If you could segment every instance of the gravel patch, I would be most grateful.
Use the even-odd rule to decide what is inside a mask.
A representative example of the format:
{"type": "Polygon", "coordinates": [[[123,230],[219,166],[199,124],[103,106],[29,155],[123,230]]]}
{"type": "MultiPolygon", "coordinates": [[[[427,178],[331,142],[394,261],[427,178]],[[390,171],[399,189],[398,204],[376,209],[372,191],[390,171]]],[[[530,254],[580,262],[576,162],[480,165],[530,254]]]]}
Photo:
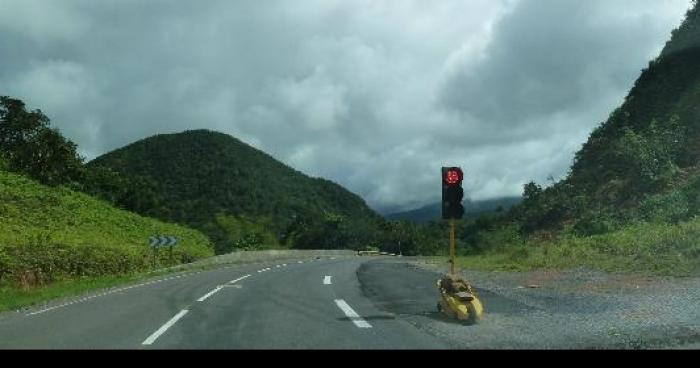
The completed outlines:
{"type": "MultiPolygon", "coordinates": [[[[418,327],[443,339],[453,348],[511,349],[620,349],[697,348],[700,344],[700,278],[651,277],[625,274],[611,274],[582,268],[564,271],[490,272],[462,270],[461,274],[474,284],[485,307],[484,319],[474,326],[466,326],[436,315],[413,315],[406,317],[418,327]]],[[[437,265],[419,261],[410,261],[413,271],[423,273],[424,284],[437,277],[447,269],[446,265],[437,265]]]]}

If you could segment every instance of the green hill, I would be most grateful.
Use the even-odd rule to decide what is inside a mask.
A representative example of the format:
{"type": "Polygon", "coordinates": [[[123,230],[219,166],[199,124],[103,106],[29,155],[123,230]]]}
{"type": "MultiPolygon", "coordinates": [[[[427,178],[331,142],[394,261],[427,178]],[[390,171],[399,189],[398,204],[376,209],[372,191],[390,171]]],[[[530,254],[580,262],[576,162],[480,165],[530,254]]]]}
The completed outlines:
{"type": "Polygon", "coordinates": [[[204,231],[212,237],[221,253],[241,246],[241,237],[227,235],[227,229],[261,226],[259,231],[249,236],[264,238],[266,228],[276,240],[284,244],[301,247],[350,247],[362,241],[358,237],[379,220],[379,216],[370,209],[361,198],[331,181],[309,177],[285,165],[263,152],[251,147],[237,139],[222,133],[204,130],[196,130],[173,134],[158,135],[144,139],[99,157],[87,164],[92,169],[105,168],[131,178],[142,178],[152,186],[159,204],[157,210],[148,213],[160,219],[189,225],[204,231]],[[344,227],[355,241],[334,240],[335,244],[317,244],[324,241],[320,235],[300,244],[299,238],[310,235],[309,224],[325,218],[325,223],[313,226],[344,227]]]}
{"type": "MultiPolygon", "coordinates": [[[[62,187],[47,187],[23,176],[0,171],[0,284],[30,286],[90,276],[125,274],[145,270],[151,267],[152,254],[147,244],[148,237],[155,234],[166,234],[178,237],[179,242],[174,251],[174,263],[188,262],[212,255],[209,240],[201,232],[147,218],[112,207],[105,202],[62,187]]],[[[164,252],[160,261],[161,266],[171,261],[164,252]]]]}
{"type": "Polygon", "coordinates": [[[526,186],[523,204],[515,207],[512,215],[520,221],[524,232],[558,231],[571,226],[580,234],[586,235],[606,232],[637,221],[658,221],[675,222],[689,220],[700,213],[700,67],[700,7],[695,3],[680,28],[675,31],[660,56],[649,64],[631,89],[622,106],[613,112],[608,120],[598,127],[576,155],[570,173],[566,179],[545,190],[532,183],[526,186]]]}

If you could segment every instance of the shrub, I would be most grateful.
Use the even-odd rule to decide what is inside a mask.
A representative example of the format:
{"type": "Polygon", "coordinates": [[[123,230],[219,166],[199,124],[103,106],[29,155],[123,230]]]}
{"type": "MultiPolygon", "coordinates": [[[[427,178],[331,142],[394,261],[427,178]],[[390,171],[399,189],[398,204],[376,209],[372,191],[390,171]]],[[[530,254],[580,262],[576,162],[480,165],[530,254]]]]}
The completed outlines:
{"type": "Polygon", "coordinates": [[[4,247],[0,246],[0,282],[2,282],[7,274],[9,274],[10,270],[13,268],[13,264],[12,259],[7,253],[7,252],[4,247]]]}
{"type": "Polygon", "coordinates": [[[643,201],[640,207],[640,215],[642,219],[654,222],[663,222],[674,223],[688,219],[690,213],[690,209],[688,199],[685,194],[678,190],[674,190],[668,193],[650,196],[643,201]]]}
{"type": "Polygon", "coordinates": [[[14,283],[26,288],[34,286],[47,284],[57,280],[76,278],[123,274],[146,270],[149,266],[149,255],[146,249],[135,249],[131,247],[118,248],[97,246],[71,246],[51,241],[50,237],[39,236],[26,243],[8,246],[0,249],[0,273],[14,283]]]}
{"type": "Polygon", "coordinates": [[[590,211],[582,216],[573,226],[573,230],[576,235],[587,236],[607,233],[618,228],[619,225],[617,220],[609,214],[601,211],[590,211]]]}

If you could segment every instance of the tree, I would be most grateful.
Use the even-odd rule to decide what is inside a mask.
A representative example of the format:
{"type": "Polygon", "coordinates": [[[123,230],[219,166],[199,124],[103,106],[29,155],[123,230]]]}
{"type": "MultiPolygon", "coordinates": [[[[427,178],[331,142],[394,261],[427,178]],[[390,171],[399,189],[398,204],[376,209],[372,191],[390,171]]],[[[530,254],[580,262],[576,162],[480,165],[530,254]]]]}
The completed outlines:
{"type": "Polygon", "coordinates": [[[63,137],[58,130],[49,127],[49,119],[40,110],[26,111],[23,101],[0,95],[0,154],[4,157],[8,170],[27,175],[45,184],[52,185],[64,184],[78,181],[82,178],[83,170],[83,160],[77,153],[77,145],[63,137]]]}
{"type": "Polygon", "coordinates": [[[667,147],[668,143],[663,141],[667,134],[659,132],[655,122],[650,128],[649,138],[635,132],[627,127],[623,128],[623,134],[616,146],[616,158],[614,162],[622,178],[630,180],[634,185],[630,187],[642,193],[648,192],[663,186],[670,180],[678,168],[674,163],[667,147]]]}
{"type": "Polygon", "coordinates": [[[534,200],[543,192],[542,188],[533,181],[530,182],[524,185],[523,191],[523,195],[524,201],[529,201],[534,200]]]}
{"type": "Polygon", "coordinates": [[[222,254],[240,250],[257,250],[274,248],[278,246],[277,238],[270,230],[270,218],[247,218],[243,216],[237,217],[220,213],[215,216],[214,220],[206,224],[204,227],[211,236],[214,243],[216,254],[222,254]]]}
{"type": "Polygon", "coordinates": [[[7,170],[9,169],[7,161],[4,157],[2,151],[0,151],[0,170],[7,170]]]}
{"type": "Polygon", "coordinates": [[[74,188],[96,197],[100,198],[118,207],[146,216],[162,218],[167,219],[167,214],[163,208],[163,201],[156,188],[156,184],[151,179],[137,176],[128,176],[116,172],[108,168],[100,167],[90,167],[85,170],[82,182],[74,188]]]}
{"type": "Polygon", "coordinates": [[[408,221],[385,221],[380,226],[381,234],[380,244],[379,248],[384,251],[405,255],[415,255],[419,252],[418,248],[425,243],[423,239],[423,234],[425,227],[421,227],[408,221]]]}

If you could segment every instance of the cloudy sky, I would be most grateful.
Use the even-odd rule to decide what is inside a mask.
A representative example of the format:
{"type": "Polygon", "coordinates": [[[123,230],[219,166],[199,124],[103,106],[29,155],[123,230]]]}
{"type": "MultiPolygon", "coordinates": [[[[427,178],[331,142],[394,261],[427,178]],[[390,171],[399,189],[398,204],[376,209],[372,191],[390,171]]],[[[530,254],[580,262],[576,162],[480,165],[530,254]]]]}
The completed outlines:
{"type": "Polygon", "coordinates": [[[32,108],[40,108],[65,135],[77,143],[87,160],[151,134],[206,128],[234,135],[308,175],[327,177],[362,195],[371,206],[382,212],[413,208],[439,199],[439,167],[458,164],[466,170],[465,188],[470,199],[481,199],[520,194],[523,183],[532,180],[545,184],[548,177],[563,178],[581,144],[621,101],[647,62],[657,56],[671,32],[680,23],[691,0],[239,0],[0,0],[0,94],[21,98],[32,108]]]}

